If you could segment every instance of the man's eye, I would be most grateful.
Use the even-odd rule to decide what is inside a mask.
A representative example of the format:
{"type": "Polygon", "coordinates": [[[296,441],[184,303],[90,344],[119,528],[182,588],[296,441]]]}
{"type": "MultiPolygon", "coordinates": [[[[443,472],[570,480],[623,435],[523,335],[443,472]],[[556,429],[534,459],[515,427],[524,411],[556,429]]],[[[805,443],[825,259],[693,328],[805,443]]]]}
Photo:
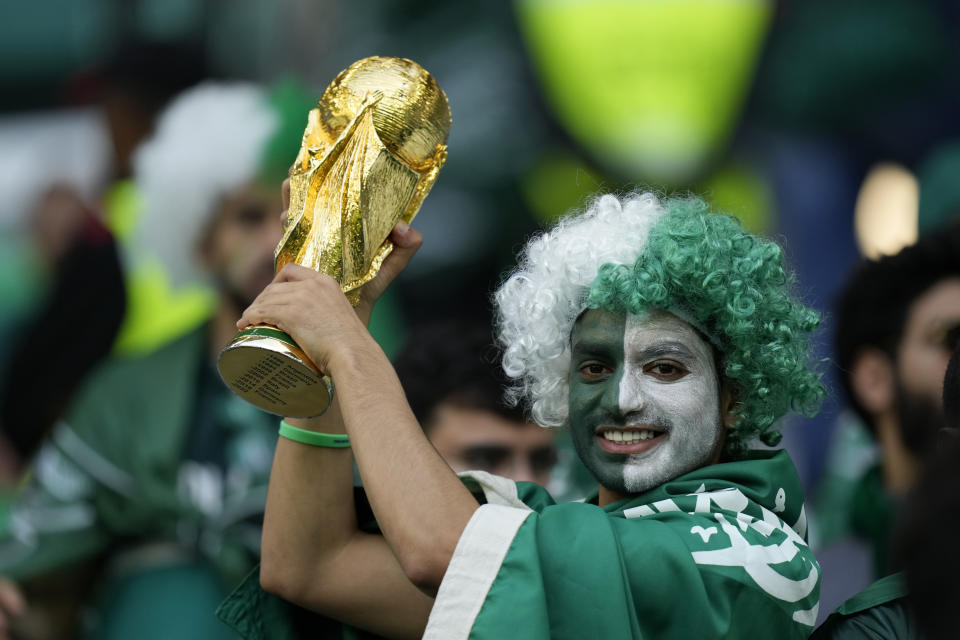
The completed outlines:
{"type": "Polygon", "coordinates": [[[264,206],[248,205],[241,208],[236,214],[235,219],[240,225],[247,227],[256,227],[261,225],[270,215],[269,211],[264,206]]]}
{"type": "Polygon", "coordinates": [[[552,446],[548,446],[534,450],[530,454],[529,461],[532,471],[536,474],[546,473],[551,471],[558,461],[558,456],[556,447],[552,446]]]}
{"type": "Polygon", "coordinates": [[[492,472],[497,471],[501,465],[503,465],[510,455],[510,451],[504,447],[490,446],[476,446],[468,448],[461,456],[469,469],[482,470],[492,472]]]}
{"type": "Polygon", "coordinates": [[[683,377],[689,373],[687,369],[678,363],[670,361],[657,361],[644,366],[644,372],[662,381],[674,381],[683,377]]]}
{"type": "Polygon", "coordinates": [[[581,376],[584,380],[593,381],[603,379],[611,373],[611,369],[607,366],[601,363],[595,362],[589,362],[582,365],[579,370],[581,376]]]}

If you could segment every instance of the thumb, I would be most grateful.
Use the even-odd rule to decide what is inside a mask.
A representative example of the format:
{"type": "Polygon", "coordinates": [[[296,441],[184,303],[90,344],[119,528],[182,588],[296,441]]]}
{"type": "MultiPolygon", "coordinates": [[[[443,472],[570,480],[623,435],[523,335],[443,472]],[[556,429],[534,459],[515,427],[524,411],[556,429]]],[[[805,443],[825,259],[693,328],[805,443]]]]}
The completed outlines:
{"type": "Polygon", "coordinates": [[[383,262],[376,277],[363,287],[363,298],[372,306],[389,285],[404,269],[421,246],[424,236],[404,222],[400,220],[393,230],[390,237],[394,245],[392,252],[383,262]]]}

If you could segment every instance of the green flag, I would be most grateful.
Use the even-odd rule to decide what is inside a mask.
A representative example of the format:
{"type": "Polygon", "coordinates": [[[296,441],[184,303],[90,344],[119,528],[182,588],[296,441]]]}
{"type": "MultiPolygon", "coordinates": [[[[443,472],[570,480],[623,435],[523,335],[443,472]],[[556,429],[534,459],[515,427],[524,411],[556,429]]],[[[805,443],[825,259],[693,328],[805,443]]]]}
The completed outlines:
{"type": "MultiPolygon", "coordinates": [[[[469,473],[463,480],[486,500],[463,533],[439,591],[424,638],[443,639],[655,638],[660,639],[773,637],[778,638],[807,638],[818,612],[820,570],[806,542],[806,523],[799,480],[788,455],[782,451],[755,451],[745,459],[703,467],[637,497],[602,507],[589,503],[555,504],[547,492],[535,484],[514,482],[484,473],[469,473]]],[[[221,617],[250,638],[291,638],[293,629],[310,629],[292,605],[286,605],[297,624],[278,620],[277,604],[263,598],[254,575],[220,611],[221,617]]]]}
{"type": "Polygon", "coordinates": [[[785,452],[755,452],[746,460],[703,467],[635,498],[601,508],[592,504],[551,505],[540,488],[523,487],[516,502],[508,495],[492,499],[475,514],[461,538],[437,598],[424,638],[653,638],[662,639],[755,637],[806,638],[816,618],[819,595],[819,568],[806,543],[801,491],[794,469],[785,452]]]}

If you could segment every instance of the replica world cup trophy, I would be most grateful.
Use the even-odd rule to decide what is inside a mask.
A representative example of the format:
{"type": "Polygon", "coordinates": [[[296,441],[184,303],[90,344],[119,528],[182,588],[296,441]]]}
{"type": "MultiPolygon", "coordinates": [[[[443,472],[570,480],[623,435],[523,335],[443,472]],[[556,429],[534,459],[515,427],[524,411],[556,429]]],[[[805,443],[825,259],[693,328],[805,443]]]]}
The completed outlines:
{"type": "MultiPolygon", "coordinates": [[[[403,58],[371,57],[356,62],[335,77],[309,115],[301,147],[290,173],[290,201],[282,239],[274,252],[277,272],[290,261],[334,277],[352,304],[358,304],[362,285],[374,278],[393,246],[388,238],[397,221],[412,221],[444,163],[451,117],[447,98],[432,76],[415,62],[403,58]]],[[[257,325],[242,330],[220,354],[218,366],[222,379],[235,393],[265,411],[291,417],[309,417],[321,414],[331,404],[333,381],[315,366],[289,335],[270,325],[257,325]]]]}

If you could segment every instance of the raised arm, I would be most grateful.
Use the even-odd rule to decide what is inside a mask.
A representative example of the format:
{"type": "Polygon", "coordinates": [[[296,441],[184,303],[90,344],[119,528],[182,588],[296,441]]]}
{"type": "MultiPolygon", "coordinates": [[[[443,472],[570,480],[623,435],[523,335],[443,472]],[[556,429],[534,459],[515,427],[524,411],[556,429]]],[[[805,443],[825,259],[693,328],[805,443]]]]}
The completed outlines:
{"type": "MultiPolygon", "coordinates": [[[[411,583],[383,537],[358,531],[353,499],[353,471],[351,450],[308,446],[279,437],[271,475],[262,540],[261,585],[267,590],[295,603],[351,625],[388,637],[421,637],[433,601],[411,583]]],[[[293,425],[326,433],[344,433],[336,400],[323,418],[311,421],[288,420],[293,425]]]]}
{"type": "Polygon", "coordinates": [[[289,264],[242,317],[240,325],[267,321],[290,333],[322,369],[331,373],[337,386],[334,403],[323,417],[310,421],[290,421],[297,426],[327,433],[349,432],[352,449],[327,449],[279,439],[272,472],[263,539],[262,583],[267,590],[342,621],[388,636],[419,636],[433,600],[413,586],[414,582],[429,594],[437,589],[462,530],[478,505],[424,437],[411,412],[390,363],[365,329],[372,303],[420,245],[420,234],[400,227],[392,234],[396,248],[374,281],[368,284],[356,314],[331,278],[289,264]],[[386,538],[359,533],[353,507],[351,450],[356,459],[369,499],[386,538]]]}

